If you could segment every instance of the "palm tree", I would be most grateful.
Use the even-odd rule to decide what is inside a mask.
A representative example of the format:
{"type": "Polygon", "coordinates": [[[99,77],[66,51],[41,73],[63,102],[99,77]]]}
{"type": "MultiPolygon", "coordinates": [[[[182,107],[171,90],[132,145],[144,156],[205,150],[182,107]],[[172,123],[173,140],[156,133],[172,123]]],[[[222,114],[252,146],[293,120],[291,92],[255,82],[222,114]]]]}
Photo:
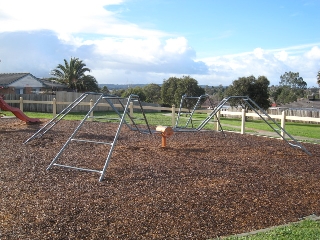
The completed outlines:
{"type": "Polygon", "coordinates": [[[99,89],[98,84],[96,80],[93,76],[84,74],[91,71],[89,68],[85,67],[86,65],[83,61],[78,59],[79,58],[71,58],[69,63],[65,58],[64,61],[64,65],[60,64],[53,70],[52,70],[50,74],[54,76],[55,80],[66,85],[70,88],[74,90],[79,92],[88,91],[98,91],[99,89]]]}

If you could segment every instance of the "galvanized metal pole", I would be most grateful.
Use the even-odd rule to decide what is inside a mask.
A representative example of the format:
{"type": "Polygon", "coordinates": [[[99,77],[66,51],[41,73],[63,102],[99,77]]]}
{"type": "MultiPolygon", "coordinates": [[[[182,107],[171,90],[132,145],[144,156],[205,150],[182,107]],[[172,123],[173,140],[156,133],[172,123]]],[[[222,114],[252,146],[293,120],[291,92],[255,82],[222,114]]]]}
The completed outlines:
{"type": "Polygon", "coordinates": [[[246,114],[245,109],[242,109],[242,115],[241,130],[241,134],[244,134],[245,132],[245,126],[246,114]]]}
{"type": "Polygon", "coordinates": [[[286,115],[285,111],[282,111],[281,122],[281,129],[282,127],[281,131],[281,135],[284,139],[285,135],[285,132],[282,130],[285,129],[285,123],[286,115]]]}
{"type": "Polygon", "coordinates": [[[23,113],[23,97],[20,97],[20,109],[23,113]]]}
{"type": "Polygon", "coordinates": [[[172,105],[172,127],[175,127],[175,122],[176,124],[175,117],[175,105],[172,105]]]}
{"type": "Polygon", "coordinates": [[[55,102],[57,102],[55,97],[54,99],[53,97],[53,118],[55,118],[57,113],[57,103],[55,102]]]}

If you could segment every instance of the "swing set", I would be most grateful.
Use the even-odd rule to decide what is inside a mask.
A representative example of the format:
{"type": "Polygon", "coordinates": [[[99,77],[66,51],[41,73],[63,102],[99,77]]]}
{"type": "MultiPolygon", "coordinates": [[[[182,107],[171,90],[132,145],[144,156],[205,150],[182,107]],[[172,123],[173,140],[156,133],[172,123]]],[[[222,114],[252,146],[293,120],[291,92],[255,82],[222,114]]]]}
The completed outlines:
{"type": "Polygon", "coordinates": [[[310,156],[312,154],[299,143],[250,98],[246,96],[232,96],[225,98],[214,107],[208,95],[202,95],[199,97],[189,97],[185,95],[182,96],[179,111],[174,128],[163,126],[157,126],[156,130],[151,130],[138,95],[131,95],[127,98],[124,98],[107,94],[90,92],[86,92],[81,95],[51,120],[24,142],[24,145],[36,138],[40,138],[44,135],[63,119],[67,114],[83,101],[91,95],[98,95],[98,99],[93,105],[78,125],[48,166],[46,170],[50,170],[54,166],[58,167],[69,168],[84,171],[100,173],[99,181],[103,180],[113,152],[118,140],[122,126],[125,125],[132,131],[137,131],[142,134],[159,134],[162,138],[162,147],[166,147],[166,139],[175,133],[182,132],[191,132],[200,131],[215,117],[215,121],[217,121],[221,130],[225,137],[221,124],[217,115],[224,105],[231,99],[238,99],[248,106],[285,141],[292,147],[301,149],[310,156]],[[91,118],[91,114],[100,102],[107,102],[110,107],[118,116],[117,120],[119,124],[112,141],[108,142],[95,141],[77,138],[77,134],[87,120],[91,118]],[[97,144],[104,144],[110,146],[103,168],[99,170],[61,164],[57,163],[59,158],[71,142],[89,142],[97,144]],[[204,120],[195,126],[196,119],[193,119],[194,114],[199,108],[202,102],[207,99],[209,99],[211,111],[204,120]],[[136,102],[142,114],[141,118],[137,119],[131,116],[129,106],[131,102],[136,102]],[[185,102],[191,100],[195,102],[194,107],[186,113],[182,111],[185,102]],[[186,120],[186,124],[181,124],[182,115],[190,116],[186,120]],[[284,133],[288,136],[289,140],[286,139],[282,133],[284,133]],[[144,124],[138,124],[136,120],[142,121],[144,124]],[[115,104],[120,105],[120,111],[115,104]]]}

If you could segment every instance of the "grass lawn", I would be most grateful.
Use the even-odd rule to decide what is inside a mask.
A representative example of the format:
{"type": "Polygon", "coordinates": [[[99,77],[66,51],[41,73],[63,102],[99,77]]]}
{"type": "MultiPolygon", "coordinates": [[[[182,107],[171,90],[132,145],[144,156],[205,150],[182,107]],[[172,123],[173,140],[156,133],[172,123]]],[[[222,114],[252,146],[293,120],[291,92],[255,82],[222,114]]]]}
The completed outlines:
{"type": "Polygon", "coordinates": [[[225,240],[275,240],[273,239],[282,240],[313,240],[320,239],[320,221],[308,220],[304,220],[297,223],[293,223],[285,226],[277,227],[271,230],[264,232],[260,232],[252,235],[242,236],[237,236],[222,238],[225,240]]]}
{"type": "MultiPolygon", "coordinates": [[[[320,130],[319,132],[320,124],[310,124],[294,122],[286,122],[285,129],[290,135],[294,136],[305,137],[309,138],[320,139],[320,130]]],[[[171,114],[155,113],[146,113],[147,120],[150,125],[161,125],[172,126],[172,121],[171,114]]],[[[253,133],[261,130],[269,132],[273,132],[269,125],[262,120],[248,120],[245,124],[246,132],[253,133]]],[[[241,119],[233,118],[226,118],[222,117],[220,120],[223,130],[231,131],[240,132],[241,119]]],[[[116,122],[120,120],[114,120],[120,117],[114,112],[94,112],[95,120],[99,121],[116,122]]],[[[31,118],[42,118],[51,119],[53,114],[49,113],[25,112],[26,115],[31,118]]],[[[65,120],[79,120],[83,119],[87,112],[81,113],[70,113],[64,117],[65,120]]],[[[201,122],[201,121],[207,117],[207,114],[194,114],[193,117],[195,126],[201,122]]],[[[180,117],[179,126],[184,126],[188,118],[189,117],[180,117]]],[[[15,116],[10,112],[5,110],[5,116],[15,116]]],[[[134,116],[136,119],[142,118],[142,114],[136,114],[135,112],[134,116]]],[[[213,129],[212,123],[206,125],[205,129],[213,129]]],[[[145,124],[143,120],[138,120],[137,123],[145,124]]],[[[278,128],[274,123],[270,123],[274,128],[278,128]]],[[[280,121],[276,123],[280,125],[280,121]]],[[[192,127],[189,124],[188,127],[192,127]]]]}
{"type": "MultiPolygon", "coordinates": [[[[286,122],[285,127],[285,129],[290,135],[303,137],[314,138],[320,139],[320,130],[319,132],[320,125],[318,124],[311,124],[292,122],[286,122]]],[[[250,129],[254,129],[268,131],[272,132],[273,131],[268,124],[261,120],[248,120],[245,124],[246,128],[250,129]]],[[[224,125],[224,124],[236,126],[240,127],[241,125],[241,120],[239,119],[231,119],[221,118],[221,124],[224,125]]],[[[239,128],[233,128],[234,131],[240,131],[239,128]]],[[[273,127],[277,129],[277,125],[271,124],[273,127]]],[[[228,127],[226,127],[226,130],[229,130],[228,127]]],[[[276,122],[279,124],[280,126],[280,122],[276,122]]]]}
{"type": "MultiPolygon", "coordinates": [[[[320,124],[310,124],[294,122],[286,122],[285,129],[290,135],[295,136],[311,138],[320,139],[320,134],[319,127],[320,129],[320,124]]],[[[246,132],[258,132],[255,130],[261,130],[269,132],[273,132],[272,128],[262,120],[248,120],[245,124],[246,132]]],[[[240,132],[241,126],[241,119],[237,118],[227,118],[221,117],[220,120],[223,130],[231,131],[240,132]]],[[[202,120],[206,118],[208,114],[194,114],[193,117],[202,120]]],[[[270,125],[277,129],[279,128],[272,122],[268,121],[270,125]]],[[[282,124],[279,122],[276,123],[280,126],[282,124]]],[[[206,128],[210,128],[210,126],[206,126],[206,128]]]]}

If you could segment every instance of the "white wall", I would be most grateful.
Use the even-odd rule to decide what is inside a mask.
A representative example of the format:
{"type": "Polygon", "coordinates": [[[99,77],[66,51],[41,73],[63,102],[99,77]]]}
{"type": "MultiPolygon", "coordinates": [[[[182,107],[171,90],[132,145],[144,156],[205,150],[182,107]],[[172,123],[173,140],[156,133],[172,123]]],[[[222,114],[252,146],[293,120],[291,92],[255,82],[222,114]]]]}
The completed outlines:
{"type": "Polygon", "coordinates": [[[9,85],[10,87],[21,88],[29,87],[34,88],[39,88],[43,87],[43,84],[39,81],[30,75],[28,75],[24,77],[17,81],[16,81],[9,85]]]}

